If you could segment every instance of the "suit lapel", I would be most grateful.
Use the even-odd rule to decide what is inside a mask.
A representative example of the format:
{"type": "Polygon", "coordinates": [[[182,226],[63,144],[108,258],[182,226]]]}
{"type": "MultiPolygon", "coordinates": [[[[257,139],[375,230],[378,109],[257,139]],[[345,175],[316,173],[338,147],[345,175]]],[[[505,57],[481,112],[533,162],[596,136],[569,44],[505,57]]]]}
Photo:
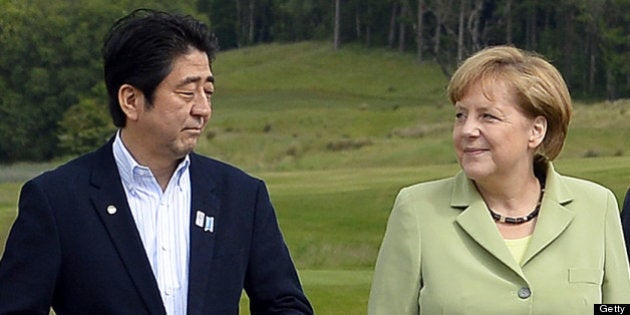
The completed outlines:
{"type": "Polygon", "coordinates": [[[541,209],[532,238],[523,259],[523,266],[537,254],[559,237],[568,226],[573,219],[575,213],[563,206],[573,200],[573,196],[562,180],[559,174],[555,172],[553,166],[549,163],[547,174],[545,193],[541,205],[541,209]]]}
{"type": "MultiPolygon", "coordinates": [[[[513,258],[489,213],[487,208],[482,198],[471,181],[467,179],[461,171],[456,177],[451,203],[452,207],[465,209],[456,219],[458,223],[469,236],[496,258],[515,272],[524,278],[522,269],[513,258]]],[[[553,165],[549,162],[547,172],[545,193],[541,206],[541,210],[532,238],[524,256],[522,266],[526,265],[537,254],[559,237],[568,226],[574,217],[574,213],[563,206],[572,201],[573,197],[558,173],[554,170],[553,165]]]]}
{"type": "Polygon", "coordinates": [[[211,261],[213,254],[216,230],[221,228],[220,211],[220,201],[215,192],[216,184],[211,178],[213,174],[213,170],[206,166],[200,157],[191,153],[190,175],[191,181],[191,204],[190,251],[189,274],[188,309],[188,314],[201,314],[209,279],[211,261]],[[212,230],[207,229],[204,222],[201,228],[197,223],[200,215],[204,218],[212,218],[213,221],[212,230]]]}
{"type": "Polygon", "coordinates": [[[91,181],[92,188],[91,196],[95,209],[104,225],[126,268],[128,274],[151,314],[165,314],[165,312],[158,288],[141,240],[129,208],[112,152],[112,140],[96,152],[96,159],[92,168],[91,181]]]}
{"type": "Polygon", "coordinates": [[[520,267],[510,253],[493,220],[481,196],[477,191],[472,181],[468,180],[462,171],[456,176],[453,194],[451,200],[451,206],[457,208],[462,208],[465,210],[455,219],[461,228],[477,243],[493,256],[523,278],[524,276],[520,267]]]}

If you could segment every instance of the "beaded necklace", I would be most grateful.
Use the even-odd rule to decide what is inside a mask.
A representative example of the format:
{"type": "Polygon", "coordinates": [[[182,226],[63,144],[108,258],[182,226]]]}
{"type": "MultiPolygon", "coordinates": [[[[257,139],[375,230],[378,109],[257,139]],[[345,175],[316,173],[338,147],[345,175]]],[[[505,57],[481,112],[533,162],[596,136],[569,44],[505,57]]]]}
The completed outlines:
{"type": "Polygon", "coordinates": [[[538,216],[540,210],[541,204],[545,189],[544,190],[544,185],[541,185],[541,189],[539,199],[537,204],[534,210],[526,216],[522,217],[512,217],[504,216],[495,212],[488,207],[490,213],[494,220],[499,222],[517,225],[527,222],[533,219],[538,216]]]}

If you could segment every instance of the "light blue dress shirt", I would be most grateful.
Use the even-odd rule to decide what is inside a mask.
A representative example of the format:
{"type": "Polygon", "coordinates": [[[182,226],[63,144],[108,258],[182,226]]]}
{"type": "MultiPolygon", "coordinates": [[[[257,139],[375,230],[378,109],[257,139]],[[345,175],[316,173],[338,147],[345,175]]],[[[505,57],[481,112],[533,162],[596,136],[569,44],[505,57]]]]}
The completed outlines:
{"type": "Polygon", "coordinates": [[[119,131],[113,144],[113,152],[130,208],[159,288],[166,312],[171,315],[186,314],[188,285],[189,247],[189,238],[191,195],[189,168],[190,161],[188,156],[178,165],[164,192],[149,168],[138,164],[123,143],[119,131]]]}

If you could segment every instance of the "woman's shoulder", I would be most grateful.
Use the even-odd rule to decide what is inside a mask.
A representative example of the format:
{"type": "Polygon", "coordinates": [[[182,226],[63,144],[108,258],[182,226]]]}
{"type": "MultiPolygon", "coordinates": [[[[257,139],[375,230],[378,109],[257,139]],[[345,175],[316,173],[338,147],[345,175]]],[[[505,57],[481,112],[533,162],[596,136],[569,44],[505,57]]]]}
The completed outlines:
{"type": "Polygon", "coordinates": [[[612,191],[603,185],[592,180],[576,177],[569,174],[562,174],[558,172],[551,166],[547,172],[546,187],[546,194],[551,194],[557,199],[562,202],[579,199],[598,199],[602,197],[607,198],[613,195],[612,191]]]}
{"type": "Polygon", "coordinates": [[[568,175],[564,175],[558,174],[559,179],[572,193],[576,195],[585,194],[588,196],[603,194],[607,194],[611,193],[611,190],[602,184],[596,182],[592,180],[576,177],[568,175]]]}
{"type": "Polygon", "coordinates": [[[401,200],[423,200],[448,197],[452,194],[454,184],[455,186],[456,177],[449,177],[445,178],[431,180],[417,183],[404,187],[399,191],[397,199],[401,200]]]}
{"type": "Polygon", "coordinates": [[[452,187],[455,181],[455,176],[451,177],[436,179],[431,180],[417,183],[407,186],[401,189],[401,191],[416,192],[433,192],[443,190],[443,189],[452,187]]]}

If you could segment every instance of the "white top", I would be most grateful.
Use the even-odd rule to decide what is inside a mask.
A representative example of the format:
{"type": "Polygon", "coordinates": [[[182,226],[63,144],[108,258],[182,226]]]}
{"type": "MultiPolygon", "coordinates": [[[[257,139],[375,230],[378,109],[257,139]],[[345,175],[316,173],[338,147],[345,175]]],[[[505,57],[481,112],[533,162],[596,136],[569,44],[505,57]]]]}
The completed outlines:
{"type": "Polygon", "coordinates": [[[128,203],[156,279],[167,314],[186,314],[188,286],[189,246],[189,236],[191,196],[189,169],[190,160],[188,155],[177,167],[164,192],[148,167],[139,165],[124,145],[118,131],[113,146],[113,152],[126,195],[128,203]]]}

